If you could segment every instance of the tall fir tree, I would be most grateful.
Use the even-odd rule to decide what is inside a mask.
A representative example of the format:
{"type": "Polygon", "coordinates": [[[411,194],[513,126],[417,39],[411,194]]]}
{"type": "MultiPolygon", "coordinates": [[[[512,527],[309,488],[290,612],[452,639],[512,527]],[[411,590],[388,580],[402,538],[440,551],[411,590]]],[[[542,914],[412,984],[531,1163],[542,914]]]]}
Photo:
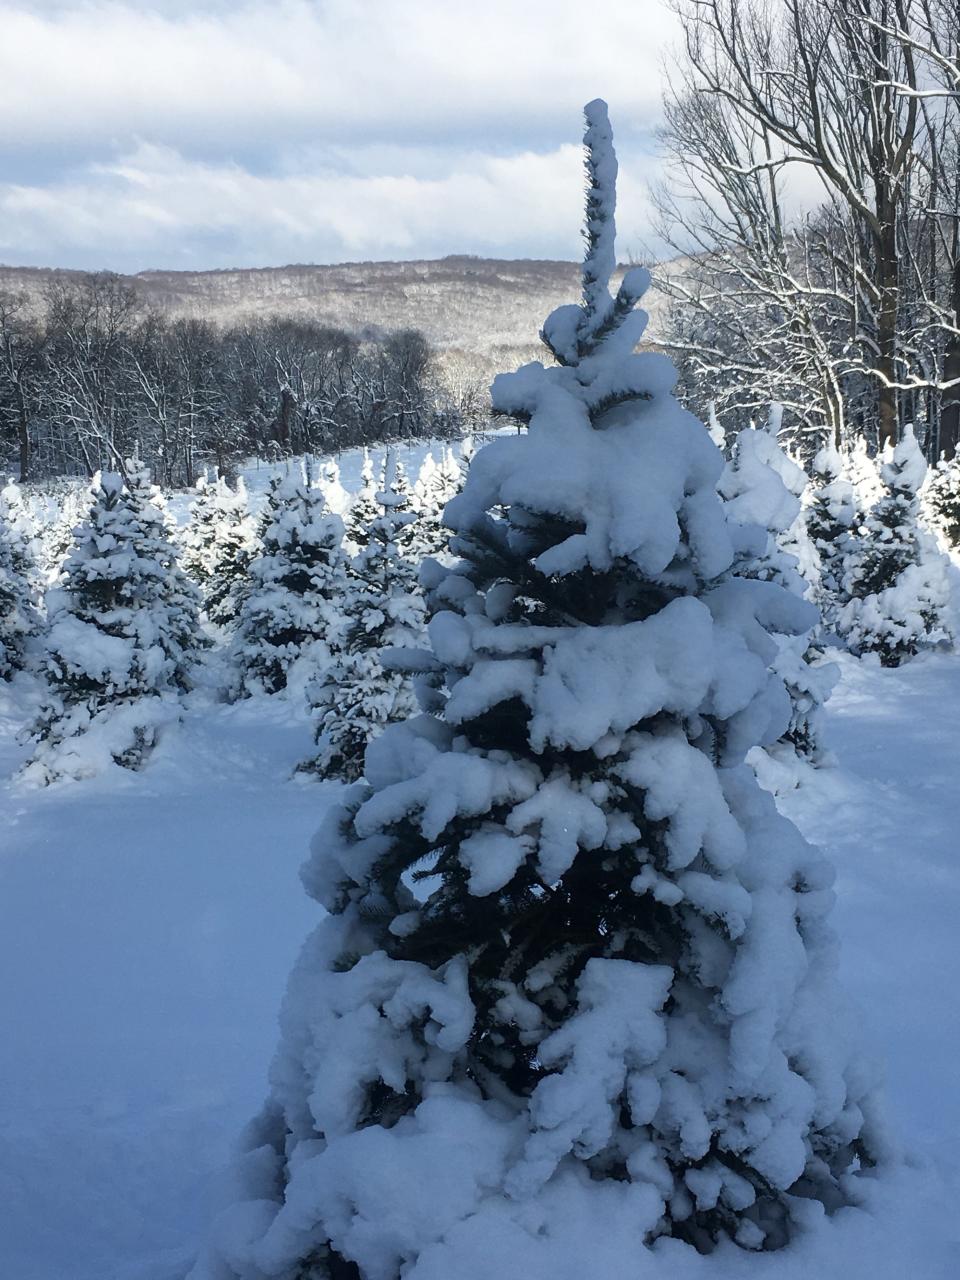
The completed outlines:
{"type": "Polygon", "coordinates": [[[322,491],[314,483],[308,466],[293,467],[271,493],[260,553],[249,566],[249,584],[241,608],[233,650],[235,677],[231,692],[236,697],[280,693],[293,682],[302,689],[339,646],[342,630],[341,599],[344,575],[343,522],[327,510],[322,491]]]}
{"type": "Polygon", "coordinates": [[[316,754],[300,768],[325,777],[353,781],[362,776],[367,743],[389,723],[410,718],[417,706],[409,674],[395,667],[384,668],[383,653],[423,645],[425,605],[410,550],[418,517],[411,511],[408,495],[398,490],[393,453],[389,453],[385,463],[382,488],[377,494],[381,512],[369,525],[366,544],[346,573],[342,602],[344,629],[342,648],[334,660],[307,689],[307,697],[316,718],[316,754]]]}
{"type": "Polygon", "coordinates": [[[952,638],[947,619],[950,592],[947,561],[929,536],[919,527],[919,494],[928,468],[909,425],[895,449],[885,458],[880,471],[886,494],[874,506],[846,563],[844,587],[848,600],[837,616],[837,627],[851,651],[858,655],[874,652],[884,666],[897,666],[921,650],[946,645],[952,638]]]}
{"type": "Polygon", "coordinates": [[[269,1105],[253,1131],[243,1171],[247,1201],[227,1212],[192,1280],[275,1274],[298,1280],[451,1280],[459,1275],[629,1279],[643,1271],[643,1244],[667,1234],[705,1250],[727,1235],[755,1250],[784,1245],[814,1199],[833,1209],[850,1199],[857,1168],[870,1160],[871,1075],[850,1045],[827,924],[831,870],[758,786],[743,752],[782,733],[789,711],[771,632],[803,633],[812,608],[776,583],[727,576],[735,547],[716,488],[723,462],[704,427],[672,399],[675,371],[662,354],[634,354],[646,317],[634,309],[650,277],[634,267],[612,298],[616,161],[604,103],[587,106],[587,225],[582,304],[555,310],[542,331],[557,365],[532,364],[494,381],[494,408],[530,424],[527,433],[498,439],[476,455],[464,491],[446,511],[461,562],[432,572],[430,638],[444,709],[389,728],[368,750],[366,775],[328,815],[303,878],[327,913],[302,953],[288,987],[269,1105]]]}
{"type": "Polygon", "coordinates": [[[33,729],[38,745],[25,773],[40,782],[94,775],[111,762],[133,769],[139,768],[156,741],[160,728],[178,715],[177,695],[190,688],[192,670],[203,641],[198,624],[199,595],[180,569],[166,519],[145,471],[136,462],[127,464],[129,487],[118,475],[104,474],[94,479],[90,516],[77,530],[76,540],[65,566],[61,587],[50,592],[48,603],[49,626],[43,659],[50,694],[33,729]]]}

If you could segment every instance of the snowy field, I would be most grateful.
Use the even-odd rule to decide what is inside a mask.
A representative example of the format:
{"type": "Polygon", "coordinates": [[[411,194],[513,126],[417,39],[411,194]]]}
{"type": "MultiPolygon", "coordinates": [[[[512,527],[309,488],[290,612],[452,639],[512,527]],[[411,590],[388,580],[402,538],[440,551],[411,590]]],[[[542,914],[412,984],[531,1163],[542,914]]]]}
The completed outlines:
{"type": "MultiPolygon", "coordinates": [[[[222,1174],[240,1130],[261,1102],[285,977],[317,911],[299,886],[297,867],[336,785],[291,779],[292,767],[309,752],[312,729],[298,701],[278,697],[222,706],[198,690],[181,725],[167,734],[144,773],[35,790],[4,780],[0,799],[0,1172],[0,1280],[181,1280],[222,1195],[222,1174]]],[[[856,1209],[782,1255],[752,1256],[731,1248],[701,1260],[686,1246],[666,1241],[638,1265],[639,1280],[951,1280],[960,1275],[960,1228],[953,1226],[960,1174],[957,1074],[960,888],[960,734],[960,658],[937,654],[892,671],[843,658],[843,678],[828,707],[828,742],[838,763],[805,777],[780,803],[807,835],[828,850],[839,870],[836,924],[842,938],[844,980],[862,1009],[868,1040],[888,1064],[889,1117],[896,1139],[908,1136],[912,1166],[889,1178],[870,1214],[856,1209]]],[[[27,752],[14,741],[37,691],[23,678],[0,689],[0,777],[7,779],[27,752]]],[[[354,488],[359,458],[344,459],[344,484],[354,488]]],[[[247,477],[254,492],[266,485],[266,470],[247,477]]]]}

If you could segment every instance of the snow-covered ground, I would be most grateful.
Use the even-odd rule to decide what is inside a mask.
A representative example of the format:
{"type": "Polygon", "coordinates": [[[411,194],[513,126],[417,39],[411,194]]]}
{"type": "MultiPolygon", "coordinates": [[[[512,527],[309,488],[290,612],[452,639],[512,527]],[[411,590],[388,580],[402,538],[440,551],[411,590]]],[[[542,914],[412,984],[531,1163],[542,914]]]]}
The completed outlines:
{"type": "MultiPolygon", "coordinates": [[[[37,690],[22,677],[13,687],[0,685],[0,1249],[0,1280],[181,1280],[218,1202],[220,1177],[240,1130],[259,1105],[276,1036],[276,1013],[288,971],[317,911],[298,885],[297,868],[335,786],[290,778],[311,745],[311,727],[296,699],[260,699],[227,708],[199,691],[180,726],[169,731],[144,772],[34,790],[8,779],[26,752],[13,738],[29,714],[37,690]]],[[[872,1215],[852,1210],[787,1254],[752,1257],[734,1249],[701,1260],[686,1246],[668,1241],[638,1264],[637,1280],[952,1280],[960,1274],[960,1236],[955,1209],[960,1188],[960,1096],[957,1089],[960,886],[960,657],[935,654],[893,671],[842,658],[843,678],[828,708],[828,735],[838,765],[806,776],[780,803],[807,835],[826,847],[839,868],[837,912],[845,983],[861,1007],[868,1038],[888,1064],[890,1121],[915,1166],[887,1180],[872,1215]]],[[[353,488],[360,460],[347,456],[344,481],[353,488]]],[[[254,490],[266,485],[266,471],[248,477],[254,490]]]]}
{"type": "MultiPolygon", "coordinates": [[[[217,1176],[241,1127],[260,1104],[284,979],[316,910],[300,889],[296,870],[333,786],[290,781],[291,768],[310,746],[310,727],[296,704],[277,699],[223,707],[199,699],[181,727],[168,736],[144,774],[30,792],[4,782],[0,910],[0,1275],[11,1280],[173,1280],[182,1274],[216,1201],[217,1176]]],[[[829,709],[829,732],[840,766],[819,772],[782,801],[792,817],[831,852],[840,870],[838,912],[846,983],[859,1001],[870,1037],[889,1065],[890,1120],[936,1175],[908,1179],[906,1194],[929,1196],[959,1178],[957,1079],[960,887],[960,734],[960,659],[936,655],[891,672],[849,661],[829,709]]],[[[903,1208],[901,1227],[916,1222],[916,1239],[900,1238],[903,1259],[915,1261],[897,1280],[940,1280],[960,1273],[960,1255],[923,1238],[938,1213],[930,1202],[903,1208]]],[[[23,688],[2,695],[2,771],[8,775],[23,751],[11,742],[27,699],[23,688]]],[[[876,1257],[858,1263],[843,1249],[834,1272],[821,1271],[816,1280],[874,1280],[876,1257]]],[[[717,1275],[766,1276],[744,1255],[738,1269],[717,1275]]]]}

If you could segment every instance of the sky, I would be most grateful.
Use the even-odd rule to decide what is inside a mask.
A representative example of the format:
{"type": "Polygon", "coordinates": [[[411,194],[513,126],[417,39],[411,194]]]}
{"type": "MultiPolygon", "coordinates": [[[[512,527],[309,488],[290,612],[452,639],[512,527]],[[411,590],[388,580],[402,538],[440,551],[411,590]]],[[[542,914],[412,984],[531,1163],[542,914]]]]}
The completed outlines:
{"type": "Polygon", "coordinates": [[[619,224],[621,257],[653,246],[647,188],[655,174],[661,59],[676,35],[664,0],[186,0],[0,0],[0,263],[130,271],[437,257],[454,252],[507,257],[580,257],[581,107],[594,96],[608,99],[620,160],[619,224]]]}

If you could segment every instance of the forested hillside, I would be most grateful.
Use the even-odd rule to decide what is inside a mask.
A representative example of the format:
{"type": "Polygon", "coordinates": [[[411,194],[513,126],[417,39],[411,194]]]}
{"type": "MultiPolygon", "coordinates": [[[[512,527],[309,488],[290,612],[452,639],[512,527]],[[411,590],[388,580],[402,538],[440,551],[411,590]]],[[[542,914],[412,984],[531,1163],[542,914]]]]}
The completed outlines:
{"type": "MultiPolygon", "coordinates": [[[[173,318],[208,319],[226,327],[253,316],[302,318],[360,333],[369,329],[418,328],[437,348],[459,348],[512,358],[517,350],[529,350],[542,316],[569,297],[578,285],[579,263],[545,260],[502,260],[456,255],[430,261],[345,263],[332,265],[297,265],[202,272],[157,270],[120,278],[134,287],[143,304],[173,318]]],[[[24,291],[38,299],[54,282],[71,281],[83,273],[0,265],[0,291],[24,291]]]]}

